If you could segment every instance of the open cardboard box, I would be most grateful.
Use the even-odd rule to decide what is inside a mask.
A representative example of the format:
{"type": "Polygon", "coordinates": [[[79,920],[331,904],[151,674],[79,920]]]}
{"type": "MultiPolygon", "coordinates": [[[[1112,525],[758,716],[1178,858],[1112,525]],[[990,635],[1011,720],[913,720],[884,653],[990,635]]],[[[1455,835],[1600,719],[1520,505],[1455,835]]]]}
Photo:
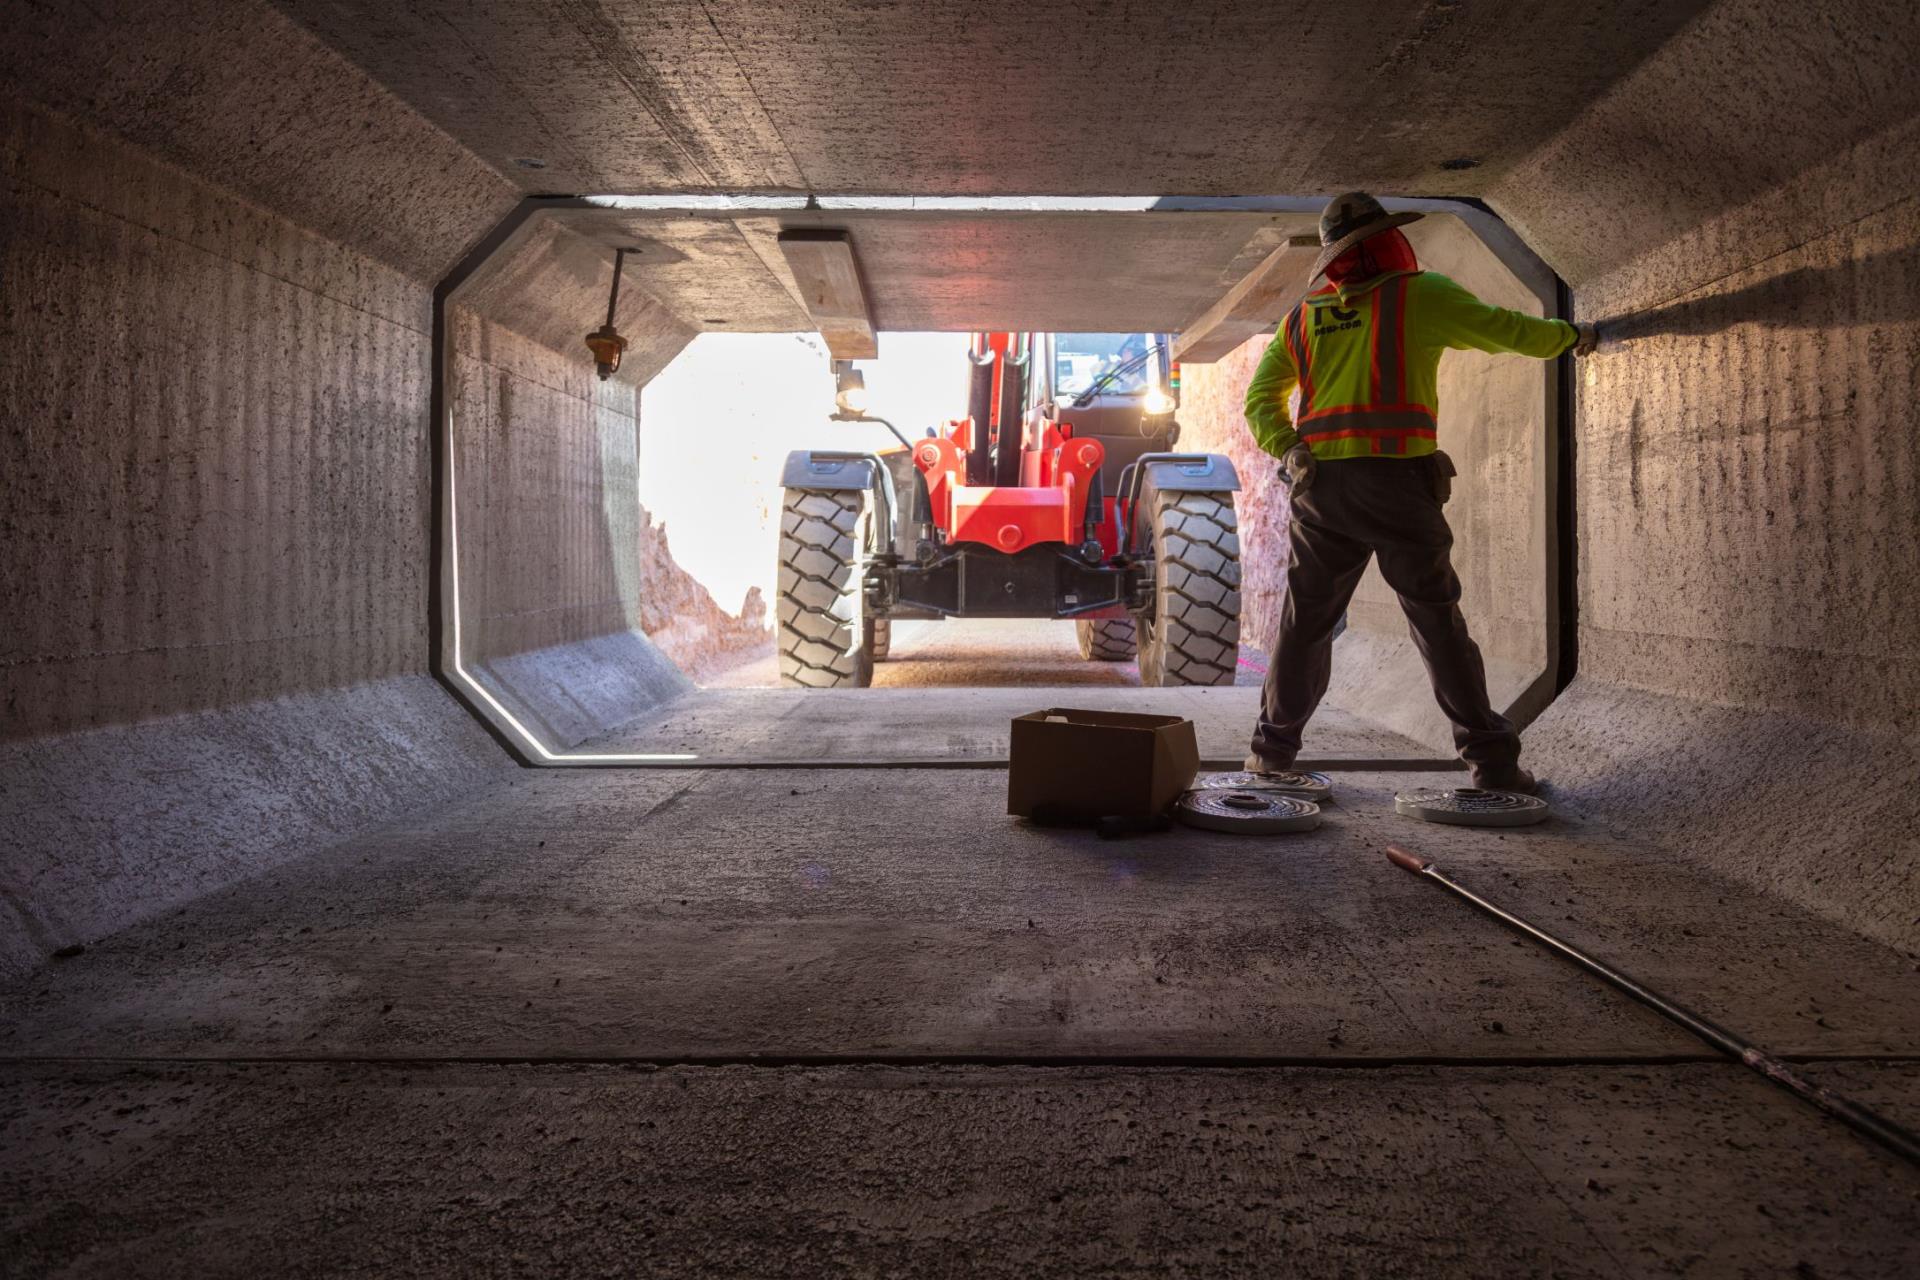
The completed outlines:
{"type": "Polygon", "coordinates": [[[1051,707],[1012,719],[1008,801],[1008,813],[1051,820],[1094,821],[1104,817],[1151,817],[1165,812],[1191,784],[1200,764],[1194,724],[1181,717],[1051,707]]]}

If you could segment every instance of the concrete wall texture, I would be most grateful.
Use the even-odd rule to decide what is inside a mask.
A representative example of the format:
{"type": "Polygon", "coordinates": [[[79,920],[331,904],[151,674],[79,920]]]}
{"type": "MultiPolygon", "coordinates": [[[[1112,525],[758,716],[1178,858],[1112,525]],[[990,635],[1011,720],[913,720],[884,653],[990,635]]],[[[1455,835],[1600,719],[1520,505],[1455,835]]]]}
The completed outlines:
{"type": "Polygon", "coordinates": [[[77,123],[6,101],[0,196],[0,394],[9,427],[0,439],[0,507],[8,552],[0,567],[8,623],[0,640],[5,836],[0,842],[1,973],[381,820],[424,798],[449,799],[498,768],[499,754],[426,678],[426,296],[419,282],[77,123]]]}
{"type": "MultiPolygon", "coordinates": [[[[221,190],[241,197],[361,257],[398,269],[416,281],[433,281],[510,208],[519,194],[509,182],[355,65],[274,8],[257,0],[103,0],[83,6],[54,3],[9,4],[0,14],[0,84],[9,94],[89,124],[221,190]]],[[[427,302],[422,294],[416,312],[424,329],[427,302]]],[[[110,163],[97,176],[104,184],[114,180],[110,163]]]]}
{"type": "MultiPolygon", "coordinates": [[[[0,640],[0,740],[8,744],[0,795],[0,973],[496,776],[507,758],[428,676],[430,285],[516,198],[499,178],[321,44],[265,7],[181,4],[96,9],[79,28],[51,11],[10,11],[0,66],[7,86],[38,98],[0,97],[0,395],[8,428],[0,438],[0,592],[8,619],[0,640]],[[55,72],[92,35],[88,57],[123,74],[79,82],[55,72]],[[235,42],[276,63],[279,78],[244,73],[235,42]]],[[[471,511],[478,670],[562,745],[617,724],[686,683],[638,634],[635,384],[691,336],[642,317],[643,296],[621,312],[641,339],[625,381],[598,386],[580,360],[542,345],[552,319],[498,287],[458,318],[463,366],[474,374],[470,478],[483,498],[471,511]],[[495,322],[510,314],[533,338],[495,322]]],[[[513,286],[566,306],[568,260],[513,286]]]]}
{"type": "Polygon", "coordinates": [[[549,748],[572,747],[691,685],[641,630],[643,516],[638,501],[638,385],[667,363],[693,336],[647,294],[631,285],[621,291],[616,324],[631,343],[614,378],[599,380],[584,348],[582,317],[603,316],[614,256],[565,229],[541,219],[525,227],[463,287],[447,318],[453,357],[448,390],[455,464],[462,660],[549,748]]]}
{"type": "Polygon", "coordinates": [[[1589,675],[1683,696],[1901,729],[1914,725],[1919,618],[1896,594],[1920,565],[1911,522],[1920,455],[1913,411],[1920,314],[1915,292],[1920,222],[1913,181],[1920,152],[1920,86],[1908,72],[1919,46],[1909,6],[1850,5],[1847,23],[1784,3],[1722,4],[1591,109],[1578,136],[1548,149],[1505,181],[1494,202],[1528,236],[1557,245],[1582,317],[1610,321],[1610,343],[1578,385],[1583,668],[1589,675]],[[1762,80],[1733,77],[1727,52],[1765,40],[1796,49],[1762,80]]]}
{"type": "MultiPolygon", "coordinates": [[[[660,78],[672,50],[645,46],[672,125],[596,162],[570,149],[567,99],[537,128],[514,103],[474,112],[464,95],[491,91],[421,19],[381,29],[340,6],[294,4],[329,39],[252,0],[108,0],[88,6],[15,4],[0,19],[0,370],[4,740],[9,966],[473,785],[500,757],[425,679],[429,286],[538,179],[504,160],[535,141],[583,175],[614,163],[625,186],[1001,191],[1113,190],[1073,112],[998,112],[991,133],[1043,131],[969,160],[972,134],[926,123],[924,78],[864,75],[873,92],[840,104],[798,57],[846,43],[787,39],[782,24],[820,21],[819,10],[728,5],[726,23],[759,25],[756,39],[699,36],[701,57],[767,61],[754,93],[742,76],[660,78]],[[423,91],[413,63],[367,52],[400,26],[437,59],[423,91]],[[164,745],[192,741],[180,776],[155,772],[164,745]]],[[[1364,181],[1485,199],[1570,284],[1579,316],[1613,323],[1575,390],[1581,678],[1533,727],[1529,748],[1580,820],[1634,826],[1672,849],[1903,946],[1920,947],[1914,787],[1920,617],[1903,590],[1920,569],[1915,369],[1920,367],[1920,18],[1898,0],[1722,0],[1601,15],[1555,60],[1470,8],[1459,40],[1446,10],[1373,65],[1365,119],[1312,92],[1311,127],[1272,128],[1257,92],[1201,117],[1186,83],[1167,83],[1153,110],[1193,110],[1192,145],[1143,153],[1123,183],[1147,192],[1330,190],[1364,181]],[[1210,130],[1254,130],[1274,147],[1201,145],[1210,130]],[[1808,790],[1863,798],[1809,819],[1808,790]]],[[[635,633],[632,386],[686,341],[685,324],[631,299],[643,343],[626,385],[588,385],[568,326],[600,286],[596,254],[557,239],[461,320],[460,459],[478,480],[462,564],[475,589],[476,661],[560,739],[583,735],[672,682],[635,633]]],[[[1484,638],[1501,652],[1538,633],[1532,600],[1498,587],[1534,551],[1537,526],[1472,513],[1471,486],[1520,493],[1527,422],[1494,423],[1463,487],[1461,561],[1484,638]]],[[[1342,66],[1381,23],[1360,5],[1297,57],[1342,66]]],[[[1190,383],[1189,403],[1230,404],[1246,351],[1190,383]]],[[[1372,593],[1356,609],[1356,637],[1385,636],[1392,619],[1372,593]]],[[[1273,578],[1254,575],[1251,631],[1270,629],[1273,578]]],[[[1249,548],[1274,537],[1274,513],[1253,512],[1249,548]]],[[[1232,55],[1295,72],[1237,37],[1232,55]]],[[[874,9],[845,38],[897,20],[874,9]]],[[[526,43],[496,30],[501,60],[526,43]]]]}
{"type": "Polygon", "coordinates": [[[1920,86],[1910,73],[1920,42],[1910,6],[1868,3],[1817,11],[1765,0],[1720,3],[1592,105],[1574,129],[1507,175],[1489,198],[1572,282],[1580,316],[1608,323],[1610,340],[1576,386],[1582,680],[1536,726],[1535,752],[1582,804],[1661,833],[1679,850],[1913,949],[1920,948],[1920,806],[1913,797],[1920,616],[1901,596],[1920,565],[1913,525],[1920,444],[1913,408],[1920,354],[1920,203],[1913,178],[1920,170],[1920,86]],[[1809,807],[1810,793],[1850,797],[1831,814],[1809,807]]]}
{"type": "Polygon", "coordinates": [[[115,143],[12,104],[4,109],[4,293],[0,299],[0,382],[13,426],[0,441],[8,548],[0,576],[13,619],[4,639],[5,737],[60,732],[423,670],[427,475],[423,433],[428,339],[418,283],[115,143]]]}
{"type": "Polygon", "coordinates": [[[455,354],[449,399],[454,417],[463,655],[465,662],[550,747],[566,747],[616,726],[689,684],[641,633],[636,390],[625,378],[600,382],[581,354],[560,353],[461,308],[449,319],[455,354]],[[593,689],[569,692],[584,679],[593,689]],[[582,641],[602,641],[570,653],[582,641]]]}

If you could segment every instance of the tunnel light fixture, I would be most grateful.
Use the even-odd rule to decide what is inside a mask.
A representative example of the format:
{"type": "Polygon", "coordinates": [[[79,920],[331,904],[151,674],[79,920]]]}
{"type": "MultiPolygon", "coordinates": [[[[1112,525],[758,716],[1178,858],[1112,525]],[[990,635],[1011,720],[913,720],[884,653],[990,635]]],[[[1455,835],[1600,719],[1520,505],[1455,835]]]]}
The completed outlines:
{"type": "Polygon", "coordinates": [[[1045,195],[969,196],[822,195],[815,198],[818,207],[824,211],[933,212],[1019,212],[1112,213],[1145,212],[1160,207],[1163,196],[1051,196],[1045,195]]]}
{"type": "MultiPolygon", "coordinates": [[[[731,217],[776,216],[807,213],[1044,214],[1144,214],[1183,213],[1260,215],[1316,220],[1325,203],[1325,195],[1270,195],[1122,194],[926,195],[836,193],[794,194],[639,192],[536,197],[545,211],[600,210],[664,215],[705,213],[731,217]]],[[[1381,203],[1392,212],[1411,211],[1445,213],[1464,218],[1484,233],[1490,230],[1499,240],[1517,242],[1492,215],[1484,216],[1448,198],[1385,197],[1381,203]]]]}
{"type": "Polygon", "coordinates": [[[628,342],[614,327],[624,260],[628,249],[616,249],[606,320],[602,327],[586,335],[584,341],[594,357],[597,376],[603,382],[609,380],[619,367],[628,342]]]}
{"type": "MultiPolygon", "coordinates": [[[[829,212],[1018,213],[1129,213],[1180,210],[1218,211],[1235,209],[1234,198],[1137,195],[1080,196],[1076,195],[946,196],[837,194],[775,195],[688,193],[592,194],[578,198],[586,205],[613,210],[658,213],[701,212],[744,214],[814,211],[829,212]]],[[[1300,209],[1287,211],[1307,212],[1307,202],[1302,200],[1300,209]]]]}
{"type": "Polygon", "coordinates": [[[653,212],[725,212],[796,211],[807,209],[813,202],[808,196],[785,196],[673,193],[652,193],[627,195],[593,195],[582,197],[584,203],[598,208],[653,212]]]}

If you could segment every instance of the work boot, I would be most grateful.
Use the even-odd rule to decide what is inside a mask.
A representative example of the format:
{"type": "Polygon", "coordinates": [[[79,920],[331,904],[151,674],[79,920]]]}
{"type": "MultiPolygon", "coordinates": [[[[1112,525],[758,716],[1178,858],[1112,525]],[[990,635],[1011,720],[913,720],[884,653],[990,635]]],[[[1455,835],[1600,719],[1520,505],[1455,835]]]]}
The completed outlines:
{"type": "Polygon", "coordinates": [[[1533,794],[1537,792],[1537,780],[1531,772],[1515,763],[1494,765],[1474,763],[1471,767],[1471,781],[1473,787],[1486,790],[1533,794]]]}
{"type": "Polygon", "coordinates": [[[1244,772],[1259,774],[1274,774],[1294,772],[1294,764],[1291,758],[1283,761],[1257,754],[1249,754],[1243,765],[1244,772]]]}

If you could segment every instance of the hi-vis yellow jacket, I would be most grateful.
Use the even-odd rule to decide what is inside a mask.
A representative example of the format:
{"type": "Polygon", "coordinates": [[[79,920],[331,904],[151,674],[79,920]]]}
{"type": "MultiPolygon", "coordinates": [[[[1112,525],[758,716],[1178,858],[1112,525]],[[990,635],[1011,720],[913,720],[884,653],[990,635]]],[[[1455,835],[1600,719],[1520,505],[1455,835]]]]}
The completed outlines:
{"type": "Polygon", "coordinates": [[[1309,296],[1285,319],[1258,366],[1246,393],[1244,412],[1257,444],[1277,458],[1303,440],[1317,459],[1422,456],[1436,451],[1437,373],[1441,353],[1450,348],[1554,358],[1579,341],[1575,327],[1564,320],[1538,318],[1485,303],[1446,276],[1432,271],[1386,273],[1341,291],[1329,285],[1309,296]],[[1288,403],[1299,388],[1298,418],[1295,422],[1288,403]]]}

